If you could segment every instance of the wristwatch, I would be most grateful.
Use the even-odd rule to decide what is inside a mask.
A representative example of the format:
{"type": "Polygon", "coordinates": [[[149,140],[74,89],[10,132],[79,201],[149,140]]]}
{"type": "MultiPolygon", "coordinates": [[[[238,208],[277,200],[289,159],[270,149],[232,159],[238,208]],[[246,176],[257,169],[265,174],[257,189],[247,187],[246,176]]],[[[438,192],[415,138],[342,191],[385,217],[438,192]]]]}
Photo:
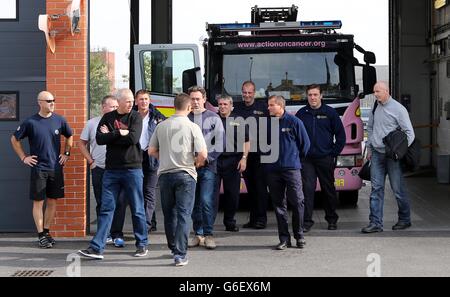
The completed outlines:
{"type": "Polygon", "coordinates": [[[64,154],[64,155],[69,156],[70,156],[70,152],[69,151],[65,151],[64,154]]]}
{"type": "Polygon", "coordinates": [[[243,154],[242,159],[247,159],[247,157],[248,156],[244,155],[243,154]]]}

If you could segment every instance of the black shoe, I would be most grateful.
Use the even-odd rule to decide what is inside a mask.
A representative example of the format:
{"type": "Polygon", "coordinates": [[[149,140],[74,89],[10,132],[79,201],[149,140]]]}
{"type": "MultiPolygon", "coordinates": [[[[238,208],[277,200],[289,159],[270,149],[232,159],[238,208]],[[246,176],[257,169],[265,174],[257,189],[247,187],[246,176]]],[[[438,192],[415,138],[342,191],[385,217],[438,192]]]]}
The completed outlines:
{"type": "Polygon", "coordinates": [[[242,227],[245,228],[248,228],[246,229],[250,228],[254,228],[254,223],[250,222],[245,223],[242,227]]]}
{"type": "Polygon", "coordinates": [[[312,226],[313,225],[309,226],[304,226],[303,229],[303,233],[307,233],[311,230],[312,226]]]}
{"type": "Polygon", "coordinates": [[[306,244],[306,242],[304,238],[300,238],[302,239],[298,239],[296,242],[297,249],[298,248],[303,249],[306,244]]]}
{"type": "Polygon", "coordinates": [[[55,246],[56,242],[49,233],[48,233],[44,234],[44,235],[53,246],[54,244],[55,246]]]}
{"type": "Polygon", "coordinates": [[[284,242],[280,242],[276,247],[276,250],[284,250],[289,247],[291,247],[291,242],[282,241],[284,242]]]}
{"type": "Polygon", "coordinates": [[[45,235],[41,237],[39,237],[38,242],[39,247],[42,248],[50,248],[54,247],[52,245],[46,236],[45,235]]]}
{"type": "Polygon", "coordinates": [[[392,230],[403,230],[408,228],[411,227],[411,223],[409,223],[397,222],[393,227],[392,225],[392,230]]]}
{"type": "Polygon", "coordinates": [[[104,258],[104,256],[98,252],[93,249],[93,248],[90,247],[84,250],[79,250],[78,253],[83,256],[88,258],[95,259],[100,259],[100,260],[104,258]]]}
{"type": "Polygon", "coordinates": [[[226,231],[233,232],[237,232],[239,231],[239,227],[238,227],[235,225],[228,225],[230,226],[226,226],[225,229],[226,231]]]}
{"type": "Polygon", "coordinates": [[[328,230],[337,230],[337,224],[335,223],[329,223],[328,226],[328,230]]]}
{"type": "Polygon", "coordinates": [[[148,252],[148,248],[145,246],[140,246],[142,247],[138,247],[134,255],[134,257],[143,257],[147,256],[148,252]]]}
{"type": "Polygon", "coordinates": [[[260,222],[256,222],[254,225],[254,228],[257,229],[264,229],[266,228],[266,224],[260,222]]]}
{"type": "Polygon", "coordinates": [[[374,224],[370,224],[366,227],[362,228],[361,232],[364,233],[372,233],[381,232],[384,230],[381,227],[377,226],[374,224]]]}
{"type": "Polygon", "coordinates": [[[151,232],[153,232],[157,231],[157,226],[156,225],[152,225],[150,229],[151,232]]]}

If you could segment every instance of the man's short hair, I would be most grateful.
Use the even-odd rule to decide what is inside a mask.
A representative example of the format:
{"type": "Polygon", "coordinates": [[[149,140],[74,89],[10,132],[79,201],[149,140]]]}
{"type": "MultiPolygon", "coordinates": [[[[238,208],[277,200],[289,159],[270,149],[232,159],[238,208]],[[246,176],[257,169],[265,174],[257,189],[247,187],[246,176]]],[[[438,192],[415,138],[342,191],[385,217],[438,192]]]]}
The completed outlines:
{"type": "Polygon", "coordinates": [[[199,92],[201,93],[203,98],[206,98],[206,91],[203,87],[197,86],[192,86],[188,89],[188,93],[189,95],[194,92],[199,92]]]}
{"type": "Polygon", "coordinates": [[[284,109],[285,109],[286,103],[286,101],[284,97],[280,95],[273,95],[268,98],[268,102],[270,100],[275,100],[276,104],[280,106],[284,109]]]}
{"type": "Polygon", "coordinates": [[[320,94],[322,94],[322,90],[320,85],[318,84],[312,84],[308,86],[307,87],[306,92],[308,93],[309,90],[314,89],[318,89],[320,94]]]}
{"type": "Polygon", "coordinates": [[[175,96],[174,103],[175,109],[179,111],[184,111],[188,108],[187,107],[191,105],[191,99],[189,95],[185,93],[181,93],[175,96]]]}
{"type": "Polygon", "coordinates": [[[149,96],[150,98],[150,92],[148,90],[144,89],[142,89],[138,90],[135,94],[135,98],[139,95],[143,95],[145,94],[149,96]]]}
{"type": "Polygon", "coordinates": [[[114,96],[118,101],[125,99],[128,96],[126,95],[131,95],[134,99],[133,93],[130,89],[126,88],[122,88],[115,91],[114,96]]]}
{"type": "Polygon", "coordinates": [[[116,100],[117,102],[117,98],[116,98],[112,95],[107,95],[105,96],[104,96],[101,102],[102,106],[106,104],[107,100],[111,99],[112,100],[116,100]]]}
{"type": "Polygon", "coordinates": [[[252,85],[254,90],[256,90],[256,86],[254,82],[250,80],[246,81],[244,81],[241,88],[242,88],[246,85],[252,85]]]}
{"type": "Polygon", "coordinates": [[[221,95],[217,100],[217,101],[221,100],[225,100],[230,102],[231,105],[233,105],[233,100],[231,96],[227,95],[221,95]]]}

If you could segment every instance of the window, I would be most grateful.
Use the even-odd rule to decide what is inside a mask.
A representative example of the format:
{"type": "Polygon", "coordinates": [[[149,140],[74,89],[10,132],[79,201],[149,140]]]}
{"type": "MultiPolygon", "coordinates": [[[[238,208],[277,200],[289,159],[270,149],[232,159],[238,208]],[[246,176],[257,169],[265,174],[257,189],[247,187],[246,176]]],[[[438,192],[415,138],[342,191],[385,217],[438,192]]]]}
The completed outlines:
{"type": "Polygon", "coordinates": [[[143,71],[142,71],[144,79],[145,88],[153,93],[170,94],[176,94],[182,92],[182,87],[183,71],[190,69],[195,67],[194,58],[194,54],[192,50],[180,49],[182,50],[163,50],[147,51],[143,53],[143,71]]]}
{"type": "Polygon", "coordinates": [[[321,85],[325,97],[344,98],[352,98],[350,92],[350,88],[342,89],[340,85],[343,79],[340,75],[339,66],[334,63],[336,52],[300,52],[298,53],[260,53],[250,54],[228,55],[223,55],[223,77],[224,93],[231,95],[235,100],[239,100],[241,92],[241,85],[243,81],[252,80],[256,85],[256,98],[265,98],[272,95],[280,95],[284,96],[286,100],[298,101],[307,99],[306,94],[306,90],[307,86],[314,83],[321,85]]]}
{"type": "Polygon", "coordinates": [[[18,0],[0,0],[0,21],[17,21],[18,19],[18,0]]]}

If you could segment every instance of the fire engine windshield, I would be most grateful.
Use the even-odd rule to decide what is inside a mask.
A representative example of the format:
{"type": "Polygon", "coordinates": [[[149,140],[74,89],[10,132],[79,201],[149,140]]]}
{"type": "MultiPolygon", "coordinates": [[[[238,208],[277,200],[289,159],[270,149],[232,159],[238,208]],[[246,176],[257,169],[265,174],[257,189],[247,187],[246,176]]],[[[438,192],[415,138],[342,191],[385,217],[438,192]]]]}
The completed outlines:
{"type": "Polygon", "coordinates": [[[311,84],[321,84],[324,97],[331,99],[335,98],[340,100],[344,99],[353,100],[352,87],[353,77],[353,73],[345,69],[352,69],[346,65],[339,66],[334,62],[337,52],[302,52],[299,53],[227,54],[223,55],[223,65],[222,90],[216,90],[216,94],[224,93],[230,95],[236,100],[241,100],[241,83],[247,80],[252,80],[256,85],[256,98],[266,98],[272,95],[283,95],[288,102],[296,101],[307,100],[306,91],[306,87],[311,84]]]}

